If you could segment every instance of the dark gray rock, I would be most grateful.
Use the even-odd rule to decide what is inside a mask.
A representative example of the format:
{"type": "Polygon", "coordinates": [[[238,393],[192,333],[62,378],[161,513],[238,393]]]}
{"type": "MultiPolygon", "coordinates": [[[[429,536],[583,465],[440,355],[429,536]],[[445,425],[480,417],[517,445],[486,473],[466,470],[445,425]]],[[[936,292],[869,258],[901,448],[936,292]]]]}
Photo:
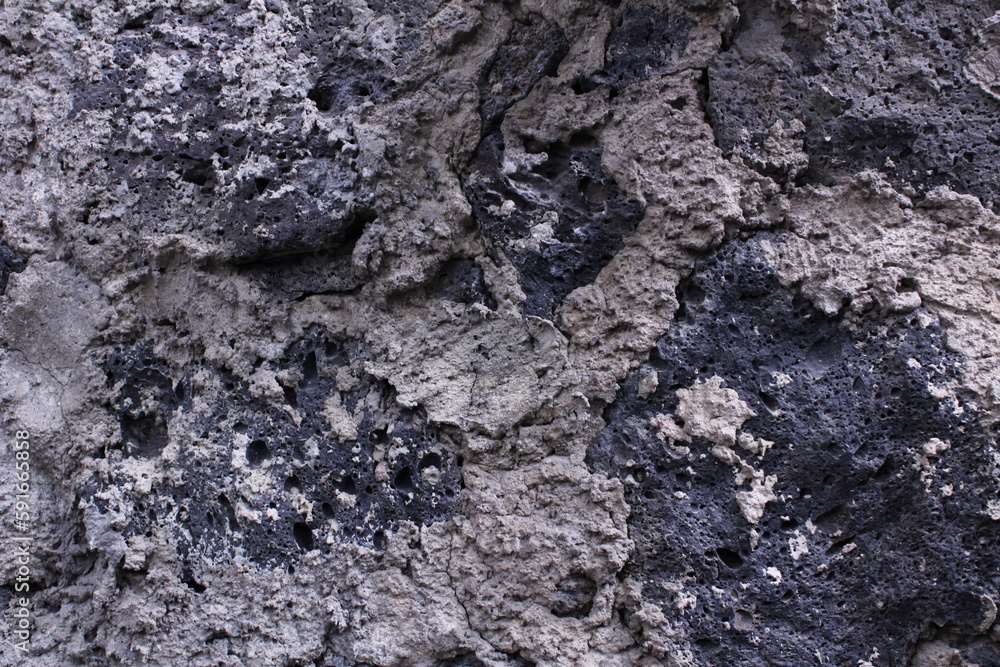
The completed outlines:
{"type": "Polygon", "coordinates": [[[961,360],[945,349],[939,326],[922,326],[917,313],[886,325],[870,322],[853,334],[781,289],[756,240],[733,242],[706,260],[681,290],[682,306],[672,331],[658,343],[648,363],[633,374],[606,413],[608,428],[591,446],[587,457],[593,468],[639,482],[626,488],[636,553],[627,571],[645,583],[644,592],[672,607],[674,599],[667,582],[682,582],[698,603],[683,617],[705,665],[803,665],[823,654],[825,663],[843,664],[876,648],[887,664],[905,665],[918,640],[937,626],[976,627],[987,612],[981,596],[996,589],[1000,527],[983,512],[987,501],[997,495],[988,473],[993,436],[981,431],[970,404],[935,400],[927,388],[956,378],[961,360]],[[759,463],[744,451],[744,459],[778,478],[774,491],[779,500],[768,504],[755,541],[736,503],[734,479],[729,467],[707,453],[712,445],[696,438],[689,458],[672,452],[656,435],[649,419],[678,407],[677,390],[717,374],[757,413],[742,429],[776,444],[759,463]],[[931,437],[951,443],[934,463],[941,472],[927,492],[915,461],[931,437]],[[652,370],[658,375],[658,389],[647,398],[638,398],[638,380],[652,370]],[[792,558],[790,539],[804,535],[810,552],[792,558]],[[779,389],[771,373],[785,373],[792,381],[779,389]],[[765,572],[769,568],[780,570],[780,582],[765,572]],[[945,483],[954,486],[953,495],[941,494],[945,483]]]}
{"type": "Polygon", "coordinates": [[[605,66],[603,71],[596,79],[615,88],[623,87],[669,68],[674,57],[683,51],[694,23],[691,17],[679,12],[675,16],[673,10],[660,10],[642,5],[624,4],[618,14],[614,26],[605,43],[605,66]]]}
{"type": "MultiPolygon", "coordinates": [[[[245,124],[245,114],[222,103],[222,89],[233,82],[223,77],[220,54],[251,33],[226,17],[240,13],[240,7],[230,6],[203,19],[160,8],[128,22],[114,41],[115,63],[99,83],[82,85],[76,90],[71,119],[83,111],[111,111],[115,150],[105,157],[110,177],[125,184],[138,198],[135,221],[136,232],[193,233],[221,246],[222,258],[238,264],[308,257],[345,246],[347,254],[366,223],[372,220],[370,197],[356,172],[356,146],[343,140],[329,141],[315,129],[304,138],[296,96],[278,92],[266,111],[267,119],[278,122],[278,132],[233,129],[245,124]],[[151,136],[142,147],[134,147],[129,139],[136,114],[157,112],[161,109],[142,105],[142,89],[150,59],[179,53],[199,64],[185,72],[179,91],[169,96],[171,117],[156,123],[151,136]],[[214,25],[210,45],[187,43],[173,31],[156,28],[193,25],[201,28],[214,25]],[[182,227],[177,209],[193,189],[207,215],[182,227]],[[245,173],[239,169],[249,160],[265,165],[245,173]]],[[[318,10],[299,39],[299,50],[317,59],[316,85],[307,93],[321,111],[335,116],[364,101],[383,102],[390,99],[393,81],[385,67],[358,51],[331,52],[327,45],[331,32],[350,23],[351,11],[337,7],[318,10]]],[[[302,291],[322,291],[305,285],[302,291]]],[[[341,270],[340,280],[350,280],[341,270]]]]}
{"type": "Polygon", "coordinates": [[[550,319],[567,294],[576,288],[590,283],[623,245],[623,237],[636,228],[644,213],[644,206],[628,198],[601,167],[601,149],[592,135],[582,131],[568,141],[541,146],[531,142],[525,148],[531,153],[546,153],[546,159],[529,171],[506,175],[501,170],[505,145],[500,132],[486,137],[481,144],[465,187],[478,227],[490,241],[492,253],[503,252],[518,270],[521,286],[526,296],[523,313],[550,319]],[[517,245],[532,236],[532,227],[551,221],[553,241],[541,241],[537,250],[517,245]],[[516,205],[509,213],[500,209],[507,200],[516,205]]]}
{"type": "MultiPolygon", "coordinates": [[[[182,448],[175,464],[184,471],[183,483],[159,488],[154,495],[134,497],[135,509],[122,533],[127,537],[161,527],[173,534],[192,571],[192,585],[197,591],[198,554],[241,551],[259,565],[293,567],[301,553],[315,548],[330,551],[326,538],[336,525],[335,543],[345,540],[360,541],[378,549],[385,546],[385,536],[402,518],[423,526],[455,513],[461,487],[460,462],[443,447],[436,427],[428,423],[422,412],[396,408],[390,388],[368,375],[358,386],[338,392],[346,410],[364,413],[356,442],[332,436],[324,414],[326,399],[337,391],[335,369],[348,365],[358,350],[315,332],[291,348],[278,370],[299,370],[301,381],[283,387],[285,404],[301,416],[298,424],[285,408],[252,398],[246,386],[219,370],[205,367],[220,379],[227,393],[212,398],[213,412],[201,417],[204,441],[216,444],[208,450],[193,441],[182,448]],[[272,489],[258,498],[241,497],[234,476],[248,473],[232,468],[236,435],[244,436],[243,453],[250,471],[266,466],[272,489]],[[288,494],[298,492],[315,505],[311,522],[294,509],[288,494]],[[384,462],[387,480],[377,478],[376,467],[393,445],[404,447],[408,452],[384,462]],[[263,517],[260,523],[239,519],[233,507],[242,501],[263,517]],[[310,439],[318,449],[318,455],[309,455],[310,439]],[[278,513],[278,520],[267,519],[268,510],[278,513]]],[[[190,410],[193,401],[210,397],[193,395],[189,372],[174,379],[167,368],[151,355],[146,345],[116,350],[107,363],[109,384],[117,389],[115,403],[123,431],[123,456],[152,458],[162,453],[176,408],[190,410]]]]}
{"type": "Polygon", "coordinates": [[[483,120],[483,135],[487,136],[498,130],[506,111],[516,102],[524,98],[542,77],[555,75],[559,64],[568,52],[569,44],[563,32],[558,25],[537,15],[529,15],[525,21],[515,20],[506,42],[499,48],[487,74],[485,83],[482,87],[481,113],[483,120]]]}
{"type": "Polygon", "coordinates": [[[25,260],[21,257],[12,249],[0,240],[0,296],[4,293],[11,273],[18,273],[24,270],[25,266],[25,260]]]}
{"type": "Polygon", "coordinates": [[[899,185],[907,184],[920,193],[939,185],[975,195],[995,207],[1000,203],[1000,187],[995,176],[1000,160],[1000,104],[968,79],[964,70],[970,49],[977,42],[977,32],[1000,6],[995,2],[843,2],[825,36],[795,25],[785,3],[751,0],[739,3],[741,19],[728,44],[709,70],[709,115],[720,147],[755,164],[767,163],[766,137],[773,124],[797,119],[805,123],[805,149],[810,157],[809,169],[800,176],[800,183],[836,183],[863,169],[879,169],[899,185]]]}
{"type": "Polygon", "coordinates": [[[392,80],[385,66],[372,59],[356,54],[347,54],[335,58],[325,67],[324,71],[308,94],[309,99],[313,100],[320,111],[335,114],[343,113],[348,108],[362,103],[367,100],[377,103],[391,99],[392,80]]]}

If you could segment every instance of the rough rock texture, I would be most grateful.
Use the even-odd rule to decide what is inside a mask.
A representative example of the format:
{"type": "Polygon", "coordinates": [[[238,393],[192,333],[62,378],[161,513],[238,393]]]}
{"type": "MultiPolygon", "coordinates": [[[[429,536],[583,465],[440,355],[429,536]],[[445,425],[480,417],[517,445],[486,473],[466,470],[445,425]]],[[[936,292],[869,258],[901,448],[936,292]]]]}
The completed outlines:
{"type": "Polygon", "coordinates": [[[16,647],[14,612],[0,616],[0,664],[409,666],[616,665],[1000,666],[1000,449],[1000,2],[925,0],[523,0],[351,0],[323,4],[276,0],[12,0],[0,6],[0,529],[0,603],[17,608],[15,537],[30,534],[30,655],[16,647]],[[30,433],[30,529],[15,528],[15,433],[30,433]]]}
{"type": "MultiPolygon", "coordinates": [[[[1000,525],[990,514],[990,499],[996,496],[995,448],[965,396],[940,399],[936,388],[959,383],[961,357],[947,350],[938,318],[923,310],[883,321],[866,321],[855,333],[842,330],[836,321],[783,291],[764,250],[781,242],[763,234],[746,243],[725,246],[691,277],[682,290],[684,307],[670,332],[657,343],[648,361],[625,381],[617,402],[606,411],[610,425],[592,445],[588,457],[595,469],[618,474],[625,482],[635,550],[630,573],[648,583],[643,591],[684,619],[698,648],[698,664],[809,664],[821,655],[824,663],[849,664],[873,648],[889,664],[903,664],[921,635],[934,626],[954,625],[973,635],[985,619],[992,623],[996,608],[982,596],[994,588],[1000,525]],[[649,372],[655,374],[658,389],[644,397],[639,385],[649,372]]],[[[998,664],[1000,652],[994,647],[986,664],[998,664]]]]}

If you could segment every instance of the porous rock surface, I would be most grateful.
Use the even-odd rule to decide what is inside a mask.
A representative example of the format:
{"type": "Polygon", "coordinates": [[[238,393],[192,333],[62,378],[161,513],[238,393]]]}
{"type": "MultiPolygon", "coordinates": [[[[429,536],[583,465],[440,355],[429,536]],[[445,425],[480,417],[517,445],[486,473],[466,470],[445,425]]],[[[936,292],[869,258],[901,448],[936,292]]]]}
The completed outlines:
{"type": "MultiPolygon", "coordinates": [[[[949,667],[1000,665],[1000,450],[1000,2],[956,0],[440,0],[308,2],[277,0],[10,0],[0,6],[0,416],[0,535],[13,536],[15,431],[32,434],[31,654],[15,649],[11,614],[0,617],[0,663],[50,665],[504,666],[509,665],[808,665],[949,667]]],[[[13,604],[16,561],[3,555],[0,603],[13,604]]]]}

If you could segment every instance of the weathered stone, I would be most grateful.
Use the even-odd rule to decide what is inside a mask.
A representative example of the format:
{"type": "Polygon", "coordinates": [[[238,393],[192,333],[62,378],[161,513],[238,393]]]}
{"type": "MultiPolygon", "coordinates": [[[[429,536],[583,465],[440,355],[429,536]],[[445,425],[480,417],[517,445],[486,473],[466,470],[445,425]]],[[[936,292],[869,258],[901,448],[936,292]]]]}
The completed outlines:
{"type": "Polygon", "coordinates": [[[277,0],[14,0],[0,7],[0,457],[0,604],[0,664],[323,665],[327,667],[761,665],[998,665],[1000,424],[999,5],[965,0],[526,0],[521,3],[444,0],[305,2],[277,0]],[[17,435],[30,434],[30,501],[17,497],[24,472],[17,435]],[[30,647],[16,645],[22,594],[30,598],[30,647]],[[30,533],[28,591],[21,590],[15,550],[30,533]],[[30,526],[14,523],[19,502],[30,502],[30,526]]]}

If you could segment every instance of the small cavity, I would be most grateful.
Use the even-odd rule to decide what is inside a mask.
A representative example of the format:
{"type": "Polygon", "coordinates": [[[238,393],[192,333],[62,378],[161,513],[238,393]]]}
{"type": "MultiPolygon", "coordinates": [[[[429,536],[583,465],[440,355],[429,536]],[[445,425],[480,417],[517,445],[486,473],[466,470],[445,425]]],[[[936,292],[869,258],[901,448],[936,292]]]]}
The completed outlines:
{"type": "Polygon", "coordinates": [[[397,474],[394,479],[393,485],[399,492],[410,492],[415,490],[410,469],[407,467],[403,467],[397,474]]]}
{"type": "Polygon", "coordinates": [[[254,467],[260,466],[266,460],[270,457],[270,451],[264,440],[254,440],[247,446],[246,457],[249,464],[254,467]]]}
{"type": "Polygon", "coordinates": [[[743,566],[744,562],[742,557],[736,552],[724,547],[720,547],[715,550],[715,552],[718,558],[730,569],[737,569],[743,566]]]}
{"type": "Polygon", "coordinates": [[[312,550],[313,546],[313,537],[311,528],[306,524],[302,522],[296,522],[293,527],[293,535],[295,540],[299,547],[306,551],[312,550]]]}

